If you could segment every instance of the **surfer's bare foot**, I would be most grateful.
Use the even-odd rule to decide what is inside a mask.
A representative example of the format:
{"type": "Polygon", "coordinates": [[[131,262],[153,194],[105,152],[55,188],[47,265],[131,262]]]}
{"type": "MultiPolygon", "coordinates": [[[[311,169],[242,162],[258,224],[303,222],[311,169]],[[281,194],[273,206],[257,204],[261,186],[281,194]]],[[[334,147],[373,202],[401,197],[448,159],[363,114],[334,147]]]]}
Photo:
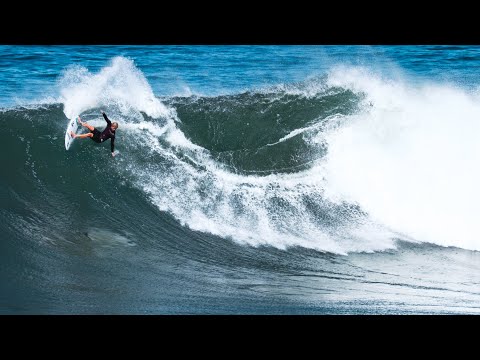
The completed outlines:
{"type": "Polygon", "coordinates": [[[80,117],[79,115],[77,119],[79,123],[83,126],[84,123],[82,122],[80,117]]]}
{"type": "Polygon", "coordinates": [[[70,131],[70,136],[73,138],[77,137],[76,136],[75,132],[74,134],[73,131],[70,131]]]}

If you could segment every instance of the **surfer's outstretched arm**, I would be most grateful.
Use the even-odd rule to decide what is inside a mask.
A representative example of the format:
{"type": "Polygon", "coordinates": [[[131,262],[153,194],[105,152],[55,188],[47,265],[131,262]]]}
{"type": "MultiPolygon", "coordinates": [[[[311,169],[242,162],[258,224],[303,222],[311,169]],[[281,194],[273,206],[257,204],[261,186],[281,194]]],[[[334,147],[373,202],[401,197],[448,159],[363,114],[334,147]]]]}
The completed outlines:
{"type": "Polygon", "coordinates": [[[112,137],[111,140],[111,150],[112,156],[116,156],[114,154],[114,145],[115,137],[112,137]]]}
{"type": "Polygon", "coordinates": [[[102,114],[104,118],[107,123],[108,126],[112,125],[111,124],[111,122],[106,115],[104,111],[102,111],[102,114]]]}

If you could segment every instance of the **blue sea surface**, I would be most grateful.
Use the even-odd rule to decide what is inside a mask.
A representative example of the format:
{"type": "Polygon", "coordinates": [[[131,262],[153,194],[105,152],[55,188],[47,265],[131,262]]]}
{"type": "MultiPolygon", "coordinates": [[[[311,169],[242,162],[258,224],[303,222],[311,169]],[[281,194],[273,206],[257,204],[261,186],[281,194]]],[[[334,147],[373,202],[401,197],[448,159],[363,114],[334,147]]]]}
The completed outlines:
{"type": "Polygon", "coordinates": [[[273,85],[303,81],[309,78],[322,75],[326,70],[339,63],[349,65],[366,66],[387,76],[397,72],[412,79],[426,79],[456,83],[466,86],[476,86],[480,80],[478,61],[480,57],[480,46],[452,46],[440,45],[390,46],[330,45],[326,46],[270,45],[263,46],[187,45],[170,46],[152,45],[104,45],[86,46],[82,45],[20,46],[0,46],[0,96],[2,106],[14,105],[20,101],[29,101],[58,95],[57,81],[65,69],[74,66],[82,66],[93,72],[97,72],[108,64],[113,57],[120,56],[133,60],[138,69],[142,71],[157,96],[169,96],[188,93],[210,96],[236,93],[273,85]]]}

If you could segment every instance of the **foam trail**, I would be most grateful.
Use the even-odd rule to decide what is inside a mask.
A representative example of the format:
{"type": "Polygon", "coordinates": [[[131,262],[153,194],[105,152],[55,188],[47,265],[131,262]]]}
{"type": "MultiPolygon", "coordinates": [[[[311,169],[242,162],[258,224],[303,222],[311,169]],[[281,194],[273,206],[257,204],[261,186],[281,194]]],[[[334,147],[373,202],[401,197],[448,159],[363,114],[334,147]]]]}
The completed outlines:
{"type": "Polygon", "coordinates": [[[267,146],[273,146],[285,141],[298,135],[303,133],[308,130],[310,130],[314,127],[311,127],[307,128],[297,129],[292,131],[288,134],[280,139],[276,142],[275,143],[267,144],[267,146]]]}
{"type": "Polygon", "coordinates": [[[269,144],[266,145],[269,146],[273,146],[283,142],[300,134],[302,134],[314,131],[314,130],[318,130],[323,124],[325,122],[331,121],[341,116],[341,115],[337,114],[326,117],[323,121],[315,123],[314,125],[303,128],[293,130],[288,134],[281,138],[276,142],[269,144]]]}

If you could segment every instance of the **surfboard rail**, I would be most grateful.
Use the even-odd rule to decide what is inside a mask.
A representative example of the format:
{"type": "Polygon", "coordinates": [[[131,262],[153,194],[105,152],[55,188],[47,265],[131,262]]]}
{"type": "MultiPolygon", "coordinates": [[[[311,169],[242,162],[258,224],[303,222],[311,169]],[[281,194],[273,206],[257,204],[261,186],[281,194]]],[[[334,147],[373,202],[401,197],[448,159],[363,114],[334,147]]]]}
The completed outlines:
{"type": "Polygon", "coordinates": [[[74,139],[74,138],[71,137],[70,133],[72,130],[75,134],[78,128],[77,116],[74,116],[74,117],[70,119],[68,124],[67,127],[65,135],[65,146],[66,150],[69,150],[70,147],[74,139]]]}

